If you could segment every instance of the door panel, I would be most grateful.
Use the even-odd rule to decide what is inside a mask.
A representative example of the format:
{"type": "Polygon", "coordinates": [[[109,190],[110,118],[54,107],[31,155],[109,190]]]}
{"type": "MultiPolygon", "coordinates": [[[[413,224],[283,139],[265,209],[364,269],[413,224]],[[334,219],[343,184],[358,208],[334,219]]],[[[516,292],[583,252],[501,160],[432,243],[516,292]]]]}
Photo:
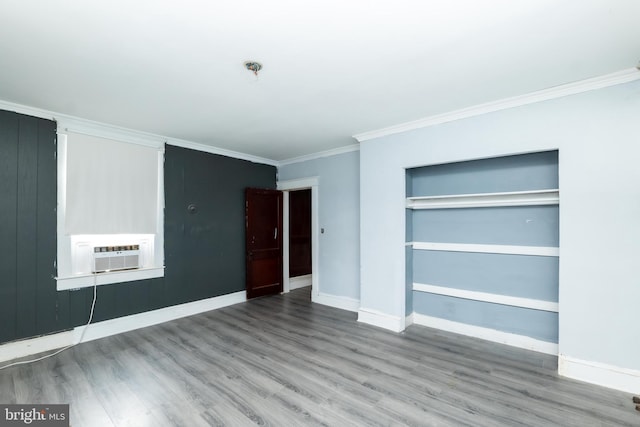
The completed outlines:
{"type": "Polygon", "coordinates": [[[245,190],[246,209],[245,220],[246,228],[246,244],[247,282],[246,287],[248,299],[261,296],[281,293],[283,289],[282,281],[282,192],[274,190],[249,188],[245,190]]]}

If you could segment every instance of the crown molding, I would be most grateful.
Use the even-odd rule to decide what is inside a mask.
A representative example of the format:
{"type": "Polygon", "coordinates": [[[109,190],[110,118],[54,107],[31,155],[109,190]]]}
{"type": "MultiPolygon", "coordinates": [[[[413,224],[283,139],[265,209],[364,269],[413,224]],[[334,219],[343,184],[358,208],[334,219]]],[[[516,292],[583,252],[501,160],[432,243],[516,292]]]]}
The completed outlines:
{"type": "Polygon", "coordinates": [[[382,137],[453,121],[497,111],[554,99],[634,81],[640,79],[640,70],[635,67],[617,72],[576,82],[566,84],[526,94],[481,104],[437,115],[380,129],[357,134],[352,136],[360,143],[382,137]]]}
{"type": "Polygon", "coordinates": [[[0,100],[0,109],[45,119],[56,121],[59,133],[70,132],[105,138],[130,143],[161,148],[165,143],[181,147],[263,164],[278,166],[278,162],[274,160],[198,143],[136,130],[55,112],[19,104],[0,100]]]}
{"type": "Polygon", "coordinates": [[[281,167],[282,166],[316,159],[326,157],[342,154],[360,150],[360,144],[352,144],[346,146],[301,156],[283,160],[278,162],[277,166],[281,167]]]}
{"type": "Polygon", "coordinates": [[[10,111],[31,116],[46,119],[57,121],[56,116],[60,116],[53,112],[32,107],[14,103],[8,101],[0,100],[0,109],[3,110],[10,111]]]}
{"type": "Polygon", "coordinates": [[[75,117],[58,115],[54,119],[57,123],[57,129],[58,133],[65,133],[70,132],[135,144],[160,148],[164,146],[166,138],[162,136],[120,127],[75,117]]]}
{"type": "Polygon", "coordinates": [[[221,155],[247,161],[274,166],[280,166],[278,161],[261,157],[216,147],[190,141],[173,138],[166,138],[166,142],[167,144],[189,149],[215,154],[221,155]]]}

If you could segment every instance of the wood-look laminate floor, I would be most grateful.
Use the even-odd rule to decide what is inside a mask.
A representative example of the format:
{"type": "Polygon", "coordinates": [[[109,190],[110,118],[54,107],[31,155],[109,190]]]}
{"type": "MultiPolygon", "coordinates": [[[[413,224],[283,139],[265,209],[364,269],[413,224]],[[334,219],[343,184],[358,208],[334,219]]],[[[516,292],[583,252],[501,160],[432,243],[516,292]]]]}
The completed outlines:
{"type": "Polygon", "coordinates": [[[358,323],[354,313],[310,303],[309,287],[286,294],[257,300],[80,345],[50,359],[0,371],[0,403],[70,403],[72,426],[246,426],[255,425],[284,426],[326,425],[331,426],[640,426],[640,412],[635,411],[629,394],[557,377],[557,358],[413,325],[400,335],[358,323]]]}

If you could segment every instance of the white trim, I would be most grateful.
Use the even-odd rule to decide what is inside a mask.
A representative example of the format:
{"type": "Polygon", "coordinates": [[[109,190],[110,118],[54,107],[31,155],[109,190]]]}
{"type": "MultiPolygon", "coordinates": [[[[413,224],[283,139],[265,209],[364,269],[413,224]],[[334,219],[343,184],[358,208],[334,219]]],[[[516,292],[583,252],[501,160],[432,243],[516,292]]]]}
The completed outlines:
{"type": "Polygon", "coordinates": [[[497,111],[554,99],[620,84],[634,81],[640,79],[640,71],[636,68],[630,68],[621,71],[589,79],[557,86],[542,90],[473,106],[441,114],[376,130],[360,133],[352,136],[360,143],[369,140],[444,123],[480,115],[497,111]]]}
{"type": "Polygon", "coordinates": [[[277,181],[277,189],[282,191],[297,190],[308,189],[319,185],[319,176],[314,176],[310,177],[281,181],[277,181]]]}
{"type": "Polygon", "coordinates": [[[53,112],[37,108],[2,100],[0,100],[0,110],[10,111],[35,117],[51,120],[56,120],[56,116],[61,116],[53,112]]]}
{"type": "Polygon", "coordinates": [[[531,309],[553,312],[559,312],[559,304],[554,302],[496,294],[447,287],[418,283],[413,283],[413,290],[416,291],[453,297],[498,304],[531,309]]]}
{"type": "Polygon", "coordinates": [[[153,251],[154,265],[159,266],[164,266],[165,261],[164,244],[164,227],[165,223],[164,219],[165,207],[165,200],[164,196],[165,192],[164,173],[164,157],[165,147],[163,146],[161,151],[158,151],[158,173],[157,180],[158,184],[157,189],[157,196],[158,206],[156,222],[157,226],[156,231],[156,235],[154,239],[154,249],[153,251]]]}
{"type": "Polygon", "coordinates": [[[360,305],[360,301],[356,299],[348,297],[343,296],[339,296],[321,293],[316,294],[318,295],[312,295],[312,302],[333,307],[336,308],[353,312],[358,312],[360,305]]]}
{"type": "Polygon", "coordinates": [[[312,284],[312,274],[307,274],[309,275],[304,275],[291,278],[289,278],[290,285],[289,290],[293,290],[309,286],[313,285],[312,284]]]}
{"type": "Polygon", "coordinates": [[[472,244],[450,243],[420,242],[410,242],[410,245],[417,250],[441,251],[460,252],[503,254],[556,257],[559,257],[559,248],[555,247],[526,246],[506,245],[472,244]]]}
{"type": "Polygon", "coordinates": [[[225,156],[275,166],[279,166],[277,161],[208,145],[136,130],[64,114],[42,109],[0,100],[0,109],[56,121],[58,125],[58,132],[64,132],[69,131],[126,142],[156,147],[162,147],[165,143],[176,146],[225,156]]]}
{"type": "Polygon", "coordinates": [[[58,134],[74,133],[79,134],[108,139],[120,142],[124,142],[156,148],[163,149],[166,139],[161,136],[119,127],[78,118],[64,117],[59,117],[57,120],[57,130],[58,134]]]}
{"type": "Polygon", "coordinates": [[[312,204],[311,218],[312,260],[312,301],[315,294],[316,298],[321,293],[320,270],[320,266],[319,262],[320,256],[320,237],[319,212],[320,208],[319,203],[319,179],[316,178],[315,183],[311,188],[312,204]]]}
{"type": "Polygon", "coordinates": [[[27,356],[64,347],[73,344],[78,344],[84,329],[87,328],[82,342],[86,342],[101,338],[142,328],[197,314],[244,302],[246,301],[246,291],[242,291],[233,293],[145,312],[104,321],[76,327],[73,330],[4,344],[0,346],[0,362],[27,356]]]}
{"type": "Polygon", "coordinates": [[[411,197],[407,198],[406,207],[412,209],[438,209],[461,208],[490,207],[515,206],[559,205],[559,190],[555,189],[549,190],[522,191],[516,192],[488,193],[432,196],[411,197]]]}
{"type": "Polygon", "coordinates": [[[414,313],[413,318],[414,324],[438,329],[446,331],[507,345],[552,355],[558,355],[558,344],[548,342],[525,336],[505,332],[483,327],[461,323],[416,313],[414,313]]]}
{"type": "Polygon", "coordinates": [[[278,162],[274,160],[243,153],[208,145],[174,138],[166,138],[166,144],[208,153],[221,155],[242,160],[246,160],[251,162],[270,165],[273,166],[278,166],[278,162]]]}
{"type": "Polygon", "coordinates": [[[57,175],[56,222],[56,251],[55,268],[56,274],[67,275],[72,272],[71,263],[72,246],[70,237],[64,235],[66,211],[67,165],[67,134],[57,134],[56,158],[57,162],[57,175]]]}
{"type": "Polygon", "coordinates": [[[68,277],[57,277],[57,291],[84,288],[94,286],[94,283],[99,286],[118,283],[142,280],[155,278],[164,277],[164,267],[159,267],[155,268],[146,268],[131,270],[115,271],[96,274],[84,275],[68,277]]]}
{"type": "Polygon", "coordinates": [[[74,337],[73,331],[67,331],[56,333],[7,343],[0,345],[0,362],[3,362],[61,348],[72,344],[74,337]]]}
{"type": "Polygon", "coordinates": [[[361,145],[357,144],[349,145],[328,150],[301,156],[283,160],[278,162],[277,166],[282,166],[306,161],[311,160],[347,153],[355,151],[359,151],[361,145]]]}
{"type": "Polygon", "coordinates": [[[283,278],[282,276],[283,284],[283,293],[288,293],[291,289],[291,281],[288,273],[290,270],[290,221],[289,214],[290,210],[289,203],[290,199],[288,191],[283,191],[283,216],[282,245],[282,260],[283,278]]]}
{"type": "Polygon", "coordinates": [[[391,315],[372,309],[360,308],[358,311],[358,317],[357,321],[396,332],[402,332],[405,328],[406,318],[391,315]]]}
{"type": "Polygon", "coordinates": [[[578,380],[634,394],[640,394],[640,371],[597,362],[585,361],[561,354],[558,361],[558,369],[559,375],[578,380]]]}
{"type": "Polygon", "coordinates": [[[414,324],[414,313],[412,313],[405,317],[405,328],[413,324],[414,324]]]}
{"type": "MultiPolygon", "coordinates": [[[[89,341],[150,326],[185,317],[241,303],[246,301],[246,290],[234,293],[191,302],[113,319],[100,322],[90,325],[84,335],[83,342],[89,341]]],[[[82,334],[84,326],[74,328],[74,342],[78,341],[82,334]]]]}

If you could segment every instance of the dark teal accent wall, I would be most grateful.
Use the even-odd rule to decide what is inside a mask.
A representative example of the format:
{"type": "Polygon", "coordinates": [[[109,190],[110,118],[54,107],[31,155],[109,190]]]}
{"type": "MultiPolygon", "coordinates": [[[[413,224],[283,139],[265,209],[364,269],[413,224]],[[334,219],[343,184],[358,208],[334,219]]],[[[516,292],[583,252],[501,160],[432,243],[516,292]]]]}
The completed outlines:
{"type": "MultiPolygon", "coordinates": [[[[276,188],[276,167],[171,146],[167,146],[165,156],[165,278],[154,279],[100,286],[93,321],[105,320],[244,290],[245,286],[244,247],[244,187],[276,188]],[[187,207],[192,202],[198,207],[195,214],[188,214],[187,207]]],[[[0,343],[66,330],[87,322],[93,293],[93,288],[57,292],[55,283],[57,166],[56,159],[56,124],[52,121],[30,117],[0,110],[0,343]]]]}
{"type": "Polygon", "coordinates": [[[41,334],[67,328],[69,323],[69,295],[60,295],[55,291],[56,227],[56,143],[55,122],[29,117],[10,112],[0,111],[0,342],[41,334]]]}
{"type": "Polygon", "coordinates": [[[187,302],[244,290],[245,286],[245,212],[244,191],[246,187],[276,189],[276,167],[168,145],[165,152],[165,262],[167,267],[165,273],[167,305],[187,302]],[[190,213],[187,208],[190,204],[195,206],[195,213],[190,213]]]}

